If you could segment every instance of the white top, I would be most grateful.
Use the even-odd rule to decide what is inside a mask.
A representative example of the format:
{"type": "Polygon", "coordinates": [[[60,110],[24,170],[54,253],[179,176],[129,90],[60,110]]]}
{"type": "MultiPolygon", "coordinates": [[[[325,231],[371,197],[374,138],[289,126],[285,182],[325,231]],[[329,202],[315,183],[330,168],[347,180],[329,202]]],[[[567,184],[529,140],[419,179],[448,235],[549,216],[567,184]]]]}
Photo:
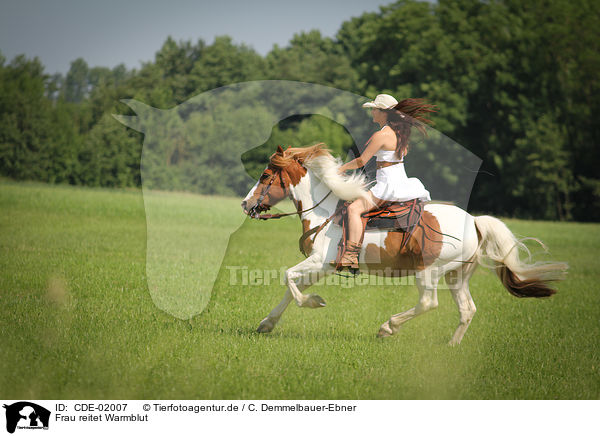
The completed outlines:
{"type": "Polygon", "coordinates": [[[379,150],[379,151],[375,153],[376,159],[379,162],[385,161],[386,162],[403,162],[403,159],[399,160],[397,158],[395,154],[395,150],[384,150],[383,148],[379,150]]]}
{"type": "Polygon", "coordinates": [[[376,184],[370,189],[373,195],[379,199],[391,201],[407,201],[416,198],[425,201],[431,201],[430,193],[425,188],[419,179],[414,177],[407,177],[404,166],[403,159],[399,161],[395,155],[395,150],[387,150],[381,149],[375,154],[377,161],[398,162],[397,164],[377,169],[376,178],[376,184]]]}
{"type": "MultiPolygon", "coordinates": [[[[399,160],[398,159],[395,155],[395,150],[386,150],[382,148],[377,152],[375,153],[376,159],[377,157],[376,161],[381,162],[403,162],[403,158],[399,160]]],[[[381,131],[387,127],[388,127],[392,128],[386,124],[379,130],[381,131]]]]}

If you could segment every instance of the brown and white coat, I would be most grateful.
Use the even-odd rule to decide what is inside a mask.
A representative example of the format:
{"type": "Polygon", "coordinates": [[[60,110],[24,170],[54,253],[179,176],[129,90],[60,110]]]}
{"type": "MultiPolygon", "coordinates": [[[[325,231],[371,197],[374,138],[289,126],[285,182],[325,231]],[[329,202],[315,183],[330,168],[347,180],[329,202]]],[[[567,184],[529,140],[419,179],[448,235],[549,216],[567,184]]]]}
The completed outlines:
{"type": "MultiPolygon", "coordinates": [[[[515,296],[548,296],[555,292],[544,283],[555,278],[566,268],[564,264],[553,263],[529,265],[519,259],[518,251],[513,248],[523,245],[500,220],[488,216],[474,217],[458,207],[448,204],[427,203],[424,208],[423,216],[434,233],[423,235],[424,229],[417,229],[408,243],[400,250],[401,232],[374,230],[365,232],[360,259],[361,271],[371,274],[390,276],[415,275],[419,296],[418,304],[411,309],[393,316],[380,327],[379,336],[388,336],[397,332],[403,323],[437,306],[437,282],[444,276],[460,312],[460,323],[450,343],[459,344],[476,310],[469,291],[468,282],[474,270],[483,257],[491,260],[506,288],[515,296]]],[[[362,176],[344,176],[337,173],[340,163],[320,144],[311,147],[280,149],[273,155],[264,173],[242,202],[243,212],[255,217],[286,197],[293,199],[299,214],[304,232],[323,223],[333,214],[340,199],[353,200],[360,197],[368,198],[365,180],[362,176]]],[[[271,332],[292,299],[301,307],[318,308],[326,305],[319,295],[302,293],[309,286],[335,270],[329,263],[336,258],[338,244],[342,235],[340,226],[329,222],[314,240],[306,239],[304,249],[309,254],[306,259],[287,270],[285,278],[287,289],[282,300],[259,325],[258,332],[271,332]]]]}

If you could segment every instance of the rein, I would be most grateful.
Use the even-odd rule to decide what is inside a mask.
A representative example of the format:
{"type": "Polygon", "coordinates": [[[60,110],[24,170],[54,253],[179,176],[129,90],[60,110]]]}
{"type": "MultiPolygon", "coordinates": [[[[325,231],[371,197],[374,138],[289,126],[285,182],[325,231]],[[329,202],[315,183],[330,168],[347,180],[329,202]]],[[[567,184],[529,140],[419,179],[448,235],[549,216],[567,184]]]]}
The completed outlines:
{"type": "Polygon", "coordinates": [[[296,214],[301,215],[301,214],[309,211],[314,209],[320,205],[331,193],[333,191],[329,191],[320,201],[310,208],[307,209],[294,212],[274,214],[263,214],[258,216],[257,219],[261,219],[265,220],[270,219],[277,219],[286,216],[294,215],[296,214]]]}

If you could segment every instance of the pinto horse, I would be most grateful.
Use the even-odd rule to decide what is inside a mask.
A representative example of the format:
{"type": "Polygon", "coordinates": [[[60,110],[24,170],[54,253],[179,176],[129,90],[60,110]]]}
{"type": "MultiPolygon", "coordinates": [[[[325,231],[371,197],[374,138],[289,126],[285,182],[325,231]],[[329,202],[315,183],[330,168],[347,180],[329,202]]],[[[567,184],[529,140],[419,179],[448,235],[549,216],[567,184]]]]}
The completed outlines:
{"type": "MultiPolygon", "coordinates": [[[[414,275],[419,294],[419,301],[415,307],[395,315],[381,325],[378,336],[385,337],[397,333],[404,323],[438,306],[437,285],[440,278],[444,277],[459,311],[460,322],[449,344],[455,345],[460,343],[477,309],[469,292],[469,281],[478,264],[495,269],[505,288],[516,297],[548,297],[557,292],[547,285],[552,281],[562,279],[567,268],[565,263],[539,262],[532,264],[520,259],[519,248],[527,249],[499,219],[489,216],[474,217],[454,205],[429,202],[425,204],[421,218],[429,224],[417,228],[405,245],[401,246],[402,232],[376,229],[366,230],[358,264],[363,272],[391,277],[414,275]]],[[[342,236],[342,228],[332,220],[340,199],[350,201],[360,197],[367,198],[366,180],[363,175],[340,175],[337,171],[341,163],[321,143],[310,147],[283,149],[279,146],[262,175],[241,203],[243,211],[252,218],[265,219],[295,214],[300,216],[304,233],[314,236],[301,238],[301,250],[308,256],[305,260],[288,269],[285,274],[286,290],[282,300],[259,324],[258,333],[271,332],[290,302],[294,299],[299,307],[318,308],[326,306],[324,300],[316,294],[303,294],[304,290],[325,276],[336,271],[329,263],[336,258],[338,244],[342,236]],[[286,197],[290,197],[298,210],[290,214],[260,215],[286,197]]]]}

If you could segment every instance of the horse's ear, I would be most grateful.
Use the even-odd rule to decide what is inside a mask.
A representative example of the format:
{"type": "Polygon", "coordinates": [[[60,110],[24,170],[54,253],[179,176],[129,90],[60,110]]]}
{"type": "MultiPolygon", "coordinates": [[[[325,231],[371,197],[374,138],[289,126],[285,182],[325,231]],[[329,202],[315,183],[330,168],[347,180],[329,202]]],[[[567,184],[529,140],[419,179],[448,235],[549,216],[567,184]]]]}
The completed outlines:
{"type": "Polygon", "coordinates": [[[277,153],[283,154],[284,150],[282,149],[281,145],[278,145],[277,149],[277,153]]]}

